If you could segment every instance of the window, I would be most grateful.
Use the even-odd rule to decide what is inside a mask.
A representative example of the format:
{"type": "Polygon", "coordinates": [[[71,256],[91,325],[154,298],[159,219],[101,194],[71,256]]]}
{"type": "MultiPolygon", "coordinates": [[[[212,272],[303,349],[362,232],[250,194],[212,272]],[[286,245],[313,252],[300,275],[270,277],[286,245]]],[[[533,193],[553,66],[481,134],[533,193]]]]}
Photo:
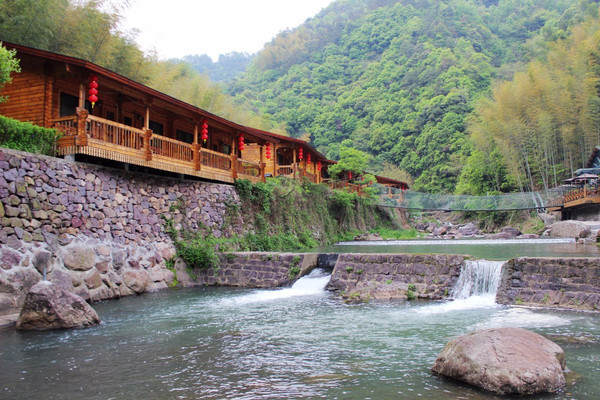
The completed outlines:
{"type": "Polygon", "coordinates": [[[227,155],[230,155],[231,153],[231,146],[224,144],[223,145],[223,153],[227,155]]]}
{"type": "Polygon", "coordinates": [[[113,111],[109,111],[107,110],[105,114],[105,118],[108,120],[115,121],[115,113],[113,111]]]}
{"type": "Polygon", "coordinates": [[[76,96],[61,92],[60,95],[60,105],[59,116],[62,117],[74,115],[79,104],[79,98],[76,96]]]}
{"type": "Polygon", "coordinates": [[[187,143],[193,143],[194,135],[191,133],[178,129],[176,131],[176,139],[187,143]]]}
{"type": "Polygon", "coordinates": [[[151,129],[152,130],[154,134],[163,135],[164,133],[163,126],[164,125],[155,121],[150,120],[149,123],[149,129],[151,129]]]}
{"type": "Polygon", "coordinates": [[[128,116],[124,116],[123,118],[123,122],[124,124],[129,126],[133,126],[133,122],[132,117],[128,116]]]}

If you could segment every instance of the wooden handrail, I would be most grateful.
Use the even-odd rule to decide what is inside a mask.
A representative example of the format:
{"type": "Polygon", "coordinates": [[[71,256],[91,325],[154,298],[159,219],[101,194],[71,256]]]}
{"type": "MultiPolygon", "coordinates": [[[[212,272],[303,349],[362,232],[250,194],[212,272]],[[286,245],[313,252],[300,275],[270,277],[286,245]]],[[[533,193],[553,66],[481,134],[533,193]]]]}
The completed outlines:
{"type": "Polygon", "coordinates": [[[139,129],[118,123],[93,116],[88,116],[86,122],[86,131],[90,136],[92,138],[105,142],[138,150],[142,149],[143,145],[143,139],[144,131],[139,129]]]}
{"type": "Polygon", "coordinates": [[[154,134],[153,134],[150,141],[153,154],[167,157],[187,162],[193,162],[192,144],[190,144],[166,137],[154,134]]]}
{"type": "Polygon", "coordinates": [[[232,169],[231,159],[230,156],[222,153],[210,150],[205,148],[201,148],[200,154],[200,158],[201,164],[207,166],[228,171],[232,169]]]}
{"type": "Polygon", "coordinates": [[[260,163],[250,161],[242,159],[239,159],[236,161],[237,165],[237,170],[239,174],[257,177],[260,176],[260,163]]]}

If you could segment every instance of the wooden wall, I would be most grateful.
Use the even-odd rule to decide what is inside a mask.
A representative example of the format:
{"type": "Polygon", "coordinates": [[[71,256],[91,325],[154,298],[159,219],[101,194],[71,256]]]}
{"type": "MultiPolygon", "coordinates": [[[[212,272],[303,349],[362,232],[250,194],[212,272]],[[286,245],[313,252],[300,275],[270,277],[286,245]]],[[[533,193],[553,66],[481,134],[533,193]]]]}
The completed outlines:
{"type": "Polygon", "coordinates": [[[4,86],[0,92],[1,96],[7,97],[6,101],[0,104],[0,114],[12,118],[22,121],[27,121],[38,125],[45,126],[50,117],[50,104],[52,100],[51,86],[51,81],[46,82],[43,65],[41,61],[34,60],[27,58],[22,58],[21,63],[22,73],[12,74],[12,82],[4,86]]]}

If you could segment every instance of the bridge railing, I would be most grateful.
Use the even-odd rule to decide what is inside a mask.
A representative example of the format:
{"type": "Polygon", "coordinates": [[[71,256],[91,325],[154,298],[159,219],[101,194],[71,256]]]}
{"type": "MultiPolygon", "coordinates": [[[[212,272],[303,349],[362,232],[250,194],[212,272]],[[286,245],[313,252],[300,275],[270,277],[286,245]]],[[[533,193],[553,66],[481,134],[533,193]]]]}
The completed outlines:
{"type": "Polygon", "coordinates": [[[496,194],[485,196],[454,195],[434,193],[425,193],[391,188],[380,185],[372,186],[377,192],[380,205],[397,208],[430,211],[497,211],[539,209],[544,208],[562,206],[563,202],[563,193],[559,191],[537,192],[525,192],[501,194],[496,194]]]}

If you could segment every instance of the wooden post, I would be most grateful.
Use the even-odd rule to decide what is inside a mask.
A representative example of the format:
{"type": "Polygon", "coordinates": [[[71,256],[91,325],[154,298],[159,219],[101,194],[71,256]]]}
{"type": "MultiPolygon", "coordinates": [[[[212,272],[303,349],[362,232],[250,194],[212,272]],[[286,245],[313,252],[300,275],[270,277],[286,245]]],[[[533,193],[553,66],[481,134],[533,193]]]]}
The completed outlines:
{"type": "Polygon", "coordinates": [[[277,144],[274,143],[273,146],[273,177],[274,177],[278,176],[278,172],[277,151],[277,144]]]}
{"type": "Polygon", "coordinates": [[[192,145],[193,161],[193,166],[196,171],[200,171],[201,169],[201,161],[200,157],[201,145],[198,141],[198,125],[196,122],[194,125],[194,136],[192,145]]]}
{"type": "Polygon", "coordinates": [[[76,108],[77,122],[77,133],[76,144],[80,146],[88,146],[88,134],[86,125],[87,125],[86,121],[89,114],[88,111],[83,108],[76,108]]]}
{"type": "Polygon", "coordinates": [[[152,130],[146,128],[145,130],[144,137],[144,143],[145,149],[146,161],[151,161],[152,159],[152,154],[151,141],[153,133],[152,130]]]}
{"type": "Polygon", "coordinates": [[[85,93],[86,95],[85,85],[82,83],[80,83],[79,92],[78,107],[83,109],[84,107],[85,109],[85,93]]]}
{"type": "Polygon", "coordinates": [[[296,179],[297,165],[297,159],[296,150],[294,147],[293,152],[293,179],[296,179]]]}
{"type": "Polygon", "coordinates": [[[238,160],[237,153],[237,152],[236,137],[232,138],[231,147],[232,151],[231,152],[231,167],[232,177],[233,179],[237,179],[237,158],[238,160]]]}
{"type": "Polygon", "coordinates": [[[150,107],[148,106],[146,106],[145,111],[145,120],[144,125],[146,129],[149,129],[150,125],[150,107]]]}
{"type": "Polygon", "coordinates": [[[263,183],[266,182],[265,171],[266,164],[265,161],[265,155],[264,146],[261,145],[260,148],[260,169],[259,173],[261,177],[261,180],[263,183]]]}

